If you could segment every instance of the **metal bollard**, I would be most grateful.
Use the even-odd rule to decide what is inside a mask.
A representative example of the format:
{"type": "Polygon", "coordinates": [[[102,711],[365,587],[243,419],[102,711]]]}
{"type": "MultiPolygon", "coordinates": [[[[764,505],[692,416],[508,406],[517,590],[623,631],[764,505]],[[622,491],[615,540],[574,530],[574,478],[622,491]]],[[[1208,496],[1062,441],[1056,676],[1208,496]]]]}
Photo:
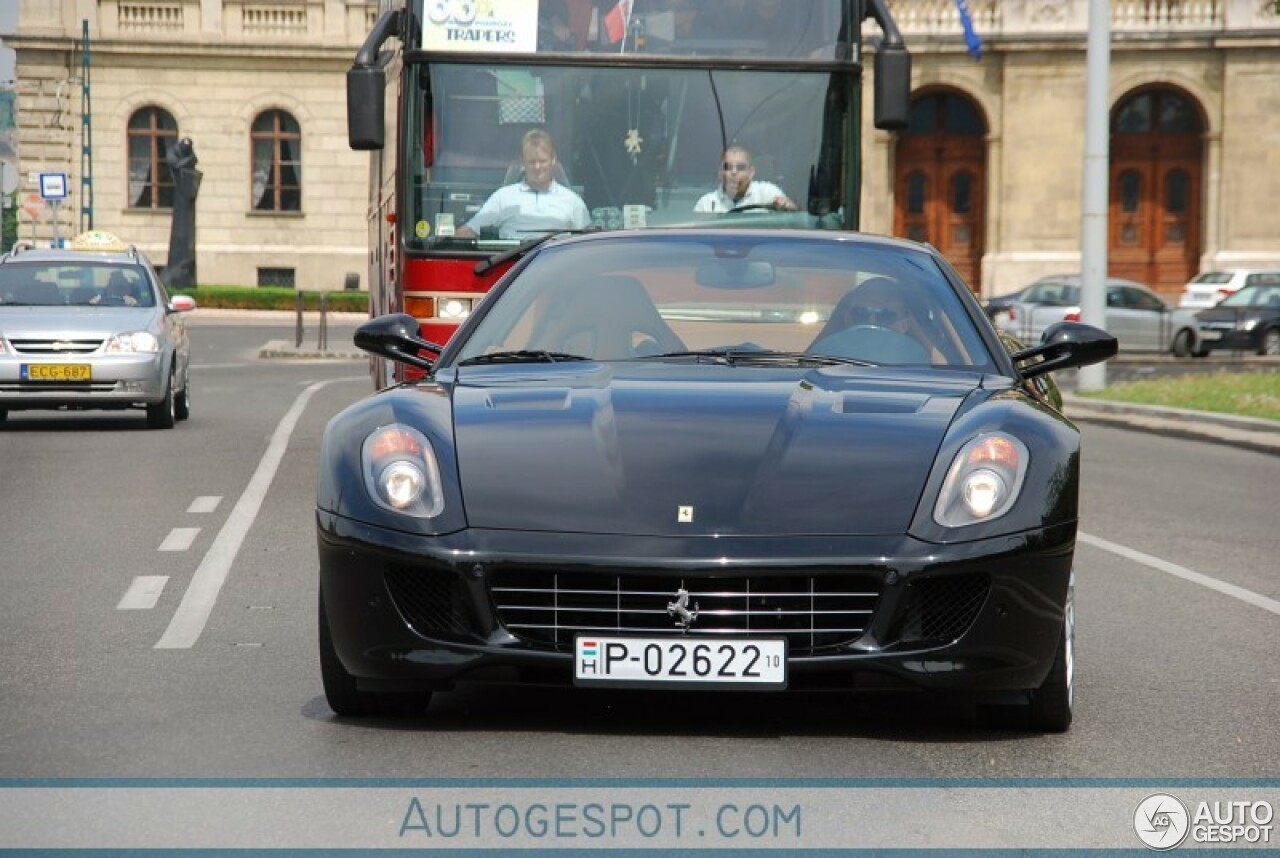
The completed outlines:
{"type": "Polygon", "coordinates": [[[318,349],[322,352],[327,351],[327,319],[328,297],[328,293],[322,293],[320,297],[320,302],[319,306],[320,310],[319,322],[318,349]]]}
{"type": "Polygon", "coordinates": [[[301,347],[303,341],[304,327],[303,315],[304,309],[304,301],[302,292],[296,292],[296,318],[295,347],[301,347]]]}

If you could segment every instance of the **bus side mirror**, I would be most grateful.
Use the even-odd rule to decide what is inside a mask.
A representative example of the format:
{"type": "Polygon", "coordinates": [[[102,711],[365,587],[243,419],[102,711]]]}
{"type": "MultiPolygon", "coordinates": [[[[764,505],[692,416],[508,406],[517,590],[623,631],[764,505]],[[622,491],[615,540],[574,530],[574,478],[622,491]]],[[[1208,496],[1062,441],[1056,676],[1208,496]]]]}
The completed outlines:
{"type": "Polygon", "coordinates": [[[379,67],[363,67],[356,64],[347,71],[347,116],[349,145],[352,150],[381,150],[384,146],[385,108],[385,71],[379,67]]]}
{"type": "Polygon", "coordinates": [[[892,44],[885,40],[876,51],[874,61],[874,126],[882,130],[897,130],[907,128],[910,109],[911,55],[903,44],[892,44]]]}

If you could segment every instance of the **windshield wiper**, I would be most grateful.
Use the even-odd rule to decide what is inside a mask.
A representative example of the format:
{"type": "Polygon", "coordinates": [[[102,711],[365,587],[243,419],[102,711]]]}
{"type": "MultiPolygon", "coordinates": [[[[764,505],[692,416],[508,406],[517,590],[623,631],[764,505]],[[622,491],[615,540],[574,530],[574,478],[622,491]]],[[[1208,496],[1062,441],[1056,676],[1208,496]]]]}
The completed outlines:
{"type": "Polygon", "coordinates": [[[488,364],[513,363],[531,363],[585,361],[589,359],[580,355],[542,350],[511,350],[479,355],[459,361],[458,366],[466,366],[488,364]]]}
{"type": "Polygon", "coordinates": [[[563,235],[599,231],[595,226],[584,229],[556,230],[525,241],[514,247],[483,260],[475,265],[473,270],[476,275],[483,275],[496,266],[509,260],[521,257],[552,238],[563,235]]]}
{"type": "Polygon", "coordinates": [[[648,360],[661,360],[692,359],[698,362],[704,359],[728,365],[771,365],[782,366],[789,365],[808,366],[841,365],[876,366],[874,362],[840,356],[802,352],[769,350],[759,348],[728,347],[721,348],[647,355],[639,359],[648,360]]]}

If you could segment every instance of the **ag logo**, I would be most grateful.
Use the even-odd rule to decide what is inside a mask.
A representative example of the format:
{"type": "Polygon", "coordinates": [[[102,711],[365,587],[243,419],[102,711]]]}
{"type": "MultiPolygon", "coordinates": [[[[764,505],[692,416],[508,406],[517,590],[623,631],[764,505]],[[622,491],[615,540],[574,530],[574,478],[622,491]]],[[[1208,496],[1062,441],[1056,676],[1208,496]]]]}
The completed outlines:
{"type": "Polygon", "coordinates": [[[1189,828],[1189,815],[1185,805],[1178,799],[1168,794],[1154,794],[1144,799],[1138,806],[1134,814],[1134,828],[1139,837],[1148,848],[1161,851],[1171,849],[1180,845],[1186,838],[1189,828]]]}

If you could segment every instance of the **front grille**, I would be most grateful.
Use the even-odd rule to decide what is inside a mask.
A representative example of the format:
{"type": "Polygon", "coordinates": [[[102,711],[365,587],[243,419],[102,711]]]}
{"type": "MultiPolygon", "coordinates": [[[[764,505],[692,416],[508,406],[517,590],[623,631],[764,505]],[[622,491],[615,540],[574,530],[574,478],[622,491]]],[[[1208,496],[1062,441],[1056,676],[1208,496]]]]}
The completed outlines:
{"type": "Polygon", "coordinates": [[[109,393],[117,389],[117,382],[113,381],[103,382],[79,382],[39,380],[34,381],[0,382],[0,393],[20,393],[43,392],[74,393],[109,393]]]}
{"type": "Polygon", "coordinates": [[[906,603],[899,639],[902,643],[914,645],[930,644],[937,645],[949,643],[959,638],[973,622],[986,599],[991,580],[985,574],[969,573],[922,578],[907,584],[906,603]]]}
{"type": "Polygon", "coordinates": [[[10,339],[9,342],[16,353],[43,356],[62,356],[94,353],[101,347],[103,342],[102,338],[58,339],[10,339]]]}
{"type": "Polygon", "coordinates": [[[491,595],[498,617],[508,631],[528,644],[560,651],[570,650],[577,633],[600,634],[615,632],[662,636],[683,634],[668,608],[681,588],[688,592],[687,609],[698,611],[688,635],[761,635],[786,637],[790,653],[803,655],[837,648],[856,640],[869,626],[881,592],[877,577],[850,573],[825,576],[772,571],[765,575],[710,575],[694,577],[576,573],[523,569],[498,571],[491,576],[491,595]]]}
{"type": "Polygon", "coordinates": [[[453,572],[392,565],[385,568],[384,579],[391,599],[405,621],[418,633],[428,636],[443,634],[448,635],[468,635],[473,633],[474,624],[464,583],[453,572]]]}

